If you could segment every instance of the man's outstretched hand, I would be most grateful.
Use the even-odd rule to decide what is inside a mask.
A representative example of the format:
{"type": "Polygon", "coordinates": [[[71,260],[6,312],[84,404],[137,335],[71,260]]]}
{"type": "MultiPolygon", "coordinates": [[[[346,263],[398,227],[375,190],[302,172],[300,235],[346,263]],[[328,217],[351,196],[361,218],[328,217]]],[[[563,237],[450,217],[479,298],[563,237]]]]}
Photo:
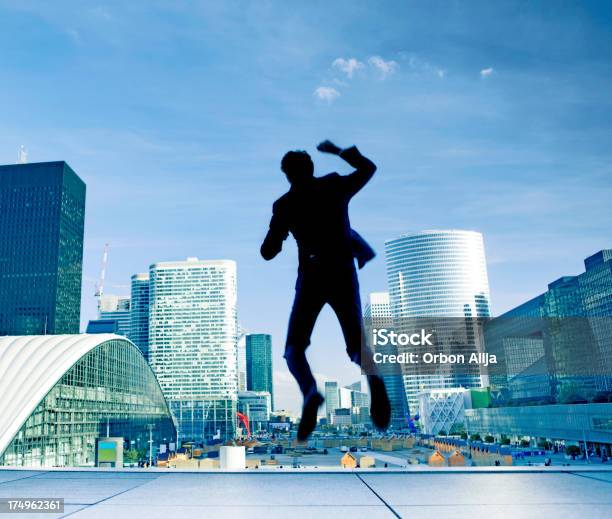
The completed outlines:
{"type": "Polygon", "coordinates": [[[329,140],[325,140],[318,145],[317,148],[320,152],[333,154],[338,155],[342,152],[342,149],[337,146],[329,140]]]}

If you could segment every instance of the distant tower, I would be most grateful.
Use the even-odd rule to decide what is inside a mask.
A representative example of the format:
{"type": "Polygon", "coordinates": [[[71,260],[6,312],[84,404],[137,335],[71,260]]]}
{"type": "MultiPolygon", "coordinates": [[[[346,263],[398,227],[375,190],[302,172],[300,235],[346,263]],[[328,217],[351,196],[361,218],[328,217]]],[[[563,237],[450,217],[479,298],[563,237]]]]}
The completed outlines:
{"type": "Polygon", "coordinates": [[[238,329],[237,356],[238,389],[239,392],[247,391],[247,371],[246,348],[246,332],[239,324],[238,329]]]}
{"type": "Polygon", "coordinates": [[[17,163],[20,164],[25,164],[28,162],[27,151],[24,145],[21,145],[18,151],[18,156],[17,163]]]}
{"type": "Polygon", "coordinates": [[[274,407],[273,376],[272,361],[272,337],[268,334],[247,334],[245,343],[246,355],[246,372],[247,390],[252,391],[266,391],[270,393],[271,399],[272,411],[274,407]]]}
{"type": "Polygon", "coordinates": [[[330,424],[332,416],[336,409],[340,407],[340,403],[339,384],[337,381],[325,381],[325,395],[326,413],[328,421],[330,424]]]}
{"type": "Polygon", "coordinates": [[[149,294],[150,278],[148,272],[133,275],[131,279],[131,296],[130,319],[130,329],[129,338],[141,351],[146,359],[149,360],[149,294]]]}
{"type": "Polygon", "coordinates": [[[117,329],[116,334],[129,337],[131,325],[131,300],[129,296],[122,296],[107,294],[102,294],[99,299],[98,317],[102,320],[115,320],[117,323],[117,329]]]}

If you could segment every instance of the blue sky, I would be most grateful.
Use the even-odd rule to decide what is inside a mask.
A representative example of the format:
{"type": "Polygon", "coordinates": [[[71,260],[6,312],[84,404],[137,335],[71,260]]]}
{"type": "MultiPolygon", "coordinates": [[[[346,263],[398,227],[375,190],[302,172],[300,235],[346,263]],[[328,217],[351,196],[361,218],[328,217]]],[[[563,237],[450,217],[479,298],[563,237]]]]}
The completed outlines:
{"type": "MultiPolygon", "coordinates": [[[[127,293],[130,274],[146,270],[151,262],[191,257],[236,259],[239,267],[239,309],[241,325],[253,332],[271,332],[274,337],[277,407],[298,408],[297,392],[282,361],[282,346],[295,275],[295,246],[288,242],[285,253],[270,264],[258,258],[258,248],[267,228],[271,204],[288,186],[277,165],[286,149],[306,149],[312,153],[319,173],[348,171],[341,161],[315,152],[317,142],[328,137],[343,145],[355,143],[380,166],[375,179],[351,204],[352,223],[378,250],[380,257],[362,272],[362,293],[386,289],[383,241],[409,231],[431,228],[471,228],[484,233],[494,313],[499,313],[543,291],[547,283],[562,275],[581,272],[583,257],[611,245],[612,9],[606,2],[333,2],[204,2],[0,2],[0,163],[14,163],[19,145],[27,146],[30,162],[65,159],[88,185],[82,314],[85,321],[95,315],[94,287],[105,241],[111,244],[106,292],[127,293]]],[[[348,363],[330,310],[322,314],[310,354],[315,372],[348,384],[360,375],[348,363]]]]}

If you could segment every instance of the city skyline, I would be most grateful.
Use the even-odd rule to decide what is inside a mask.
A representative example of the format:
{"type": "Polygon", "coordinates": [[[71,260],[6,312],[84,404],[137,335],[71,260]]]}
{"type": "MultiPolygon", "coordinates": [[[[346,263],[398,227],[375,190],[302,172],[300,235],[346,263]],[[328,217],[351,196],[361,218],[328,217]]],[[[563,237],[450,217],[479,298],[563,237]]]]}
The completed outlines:
{"type": "MultiPolygon", "coordinates": [[[[356,198],[351,209],[353,224],[374,246],[379,256],[361,272],[361,295],[385,290],[384,241],[407,232],[436,228],[474,229],[484,234],[488,255],[494,316],[542,292],[547,280],[582,270],[580,259],[609,245],[601,241],[612,229],[607,203],[611,196],[606,167],[610,160],[608,142],[611,76],[607,67],[610,8],[592,3],[560,7],[550,14],[528,5],[515,20],[512,1],[426,9],[420,5],[393,3],[384,12],[364,5],[338,6],[344,20],[324,16],[324,7],[271,4],[256,7],[148,7],[101,4],[81,11],[59,1],[52,6],[1,3],[3,56],[0,137],[0,163],[14,162],[19,145],[26,144],[31,162],[66,159],[88,185],[81,330],[96,313],[95,287],[104,243],[111,242],[107,292],[129,294],[130,275],[146,270],[151,263],[193,256],[236,259],[240,294],[239,320],[246,329],[273,335],[276,395],[298,393],[283,364],[282,349],[296,270],[294,248],[267,266],[258,256],[259,243],[265,233],[271,202],[288,187],[277,165],[286,149],[305,148],[312,152],[318,175],[342,165],[313,151],[317,141],[330,136],[343,145],[357,143],[380,167],[370,186],[356,198]],[[38,77],[58,88],[40,89],[38,77]],[[139,20],[138,32],[124,21],[139,20]]],[[[340,332],[327,308],[320,319],[309,354],[318,377],[353,381],[359,371],[346,366],[340,332]]]]}
{"type": "MultiPolygon", "coordinates": [[[[390,314],[400,319],[409,315],[420,316],[433,310],[435,315],[442,314],[446,317],[465,312],[465,296],[473,293],[475,299],[471,304],[469,314],[488,318],[490,305],[486,263],[482,235],[473,231],[445,230],[437,230],[403,234],[397,238],[386,242],[386,258],[389,288],[397,294],[397,276],[406,276],[407,284],[412,284],[426,273],[451,266],[453,271],[458,269],[464,273],[461,283],[448,285],[450,271],[444,274],[444,294],[451,287],[451,292],[459,296],[457,300],[442,301],[435,297],[423,297],[418,290],[400,296],[396,294],[393,305],[386,293],[373,293],[369,296],[364,315],[368,316],[373,297],[381,297],[386,295],[386,306],[390,314]],[[459,246],[455,253],[460,253],[449,262],[443,259],[452,248],[459,246]],[[435,260],[431,266],[424,262],[427,258],[435,260]],[[466,294],[464,286],[471,286],[466,294]],[[469,285],[476,280],[476,285],[469,285]]],[[[113,319],[117,321],[117,334],[126,336],[130,336],[130,296],[119,296],[111,294],[102,294],[100,289],[98,300],[98,318],[103,319],[113,319]]],[[[148,285],[149,279],[147,274],[134,274],[132,278],[132,286],[142,280],[148,285]]],[[[271,336],[267,334],[247,334],[246,338],[262,337],[267,340],[267,350],[271,350],[271,336]]],[[[268,366],[271,374],[272,364],[269,351],[259,360],[268,366]]],[[[273,398],[272,379],[268,378],[266,389],[273,398]]],[[[406,388],[409,400],[415,397],[409,389],[410,383],[407,379],[406,388]]],[[[173,262],[170,264],[198,262],[198,258],[188,258],[186,262],[173,262]]],[[[434,384],[431,388],[452,387],[444,384],[434,384]]],[[[206,263],[228,263],[223,261],[205,260],[206,263]]],[[[185,280],[180,277],[176,280],[182,286],[185,280]]],[[[249,363],[247,359],[247,369],[253,378],[253,369],[248,369],[249,363]]],[[[237,373],[236,379],[238,391],[240,384],[237,373]]],[[[154,263],[150,267],[153,271],[158,264],[154,263]]],[[[466,384],[477,388],[481,384],[466,384]]],[[[411,400],[412,409],[417,402],[411,400]]],[[[385,310],[381,307],[380,313],[385,314],[385,310]]],[[[569,279],[565,275],[561,280],[569,279]]],[[[177,289],[168,285],[168,289],[177,289]]],[[[149,315],[145,319],[148,325],[149,315]]],[[[258,389],[249,386],[249,390],[258,389]]],[[[29,164],[22,164],[27,169],[29,164]]],[[[148,310],[148,300],[145,305],[148,310]]],[[[236,281],[234,272],[234,286],[236,281]]]]}

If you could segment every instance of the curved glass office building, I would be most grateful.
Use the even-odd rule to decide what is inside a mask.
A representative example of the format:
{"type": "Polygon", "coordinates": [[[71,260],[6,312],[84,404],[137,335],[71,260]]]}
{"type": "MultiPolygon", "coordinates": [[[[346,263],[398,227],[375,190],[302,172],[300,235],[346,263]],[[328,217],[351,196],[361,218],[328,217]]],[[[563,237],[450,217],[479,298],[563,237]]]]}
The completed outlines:
{"type": "MultiPolygon", "coordinates": [[[[456,327],[465,323],[467,318],[489,317],[489,290],[483,238],[479,232],[459,230],[429,230],[403,235],[395,239],[388,240],[385,245],[387,272],[391,311],[397,329],[420,327],[424,321],[436,328],[439,344],[445,344],[456,353],[455,339],[456,327]]],[[[481,382],[479,371],[475,368],[472,372],[463,369],[460,374],[450,366],[446,372],[436,375],[419,373],[419,366],[404,365],[404,381],[410,408],[415,412],[418,407],[417,393],[431,389],[442,389],[454,387],[479,387],[481,382]]],[[[469,334],[461,348],[464,353],[477,350],[476,339],[469,334]]]]}
{"type": "Polygon", "coordinates": [[[111,334],[80,335],[20,336],[0,337],[0,466],[62,467],[94,465],[96,440],[102,437],[118,437],[124,439],[125,449],[146,450],[151,438],[154,446],[175,441],[176,433],[168,407],[153,372],[136,346],[123,337],[111,334]]]}
{"type": "Polygon", "coordinates": [[[459,317],[472,316],[489,317],[489,290],[483,239],[482,234],[473,231],[455,230],[432,230],[403,235],[398,238],[387,241],[385,245],[387,272],[392,315],[399,317],[420,317],[424,316],[459,317]]]}

